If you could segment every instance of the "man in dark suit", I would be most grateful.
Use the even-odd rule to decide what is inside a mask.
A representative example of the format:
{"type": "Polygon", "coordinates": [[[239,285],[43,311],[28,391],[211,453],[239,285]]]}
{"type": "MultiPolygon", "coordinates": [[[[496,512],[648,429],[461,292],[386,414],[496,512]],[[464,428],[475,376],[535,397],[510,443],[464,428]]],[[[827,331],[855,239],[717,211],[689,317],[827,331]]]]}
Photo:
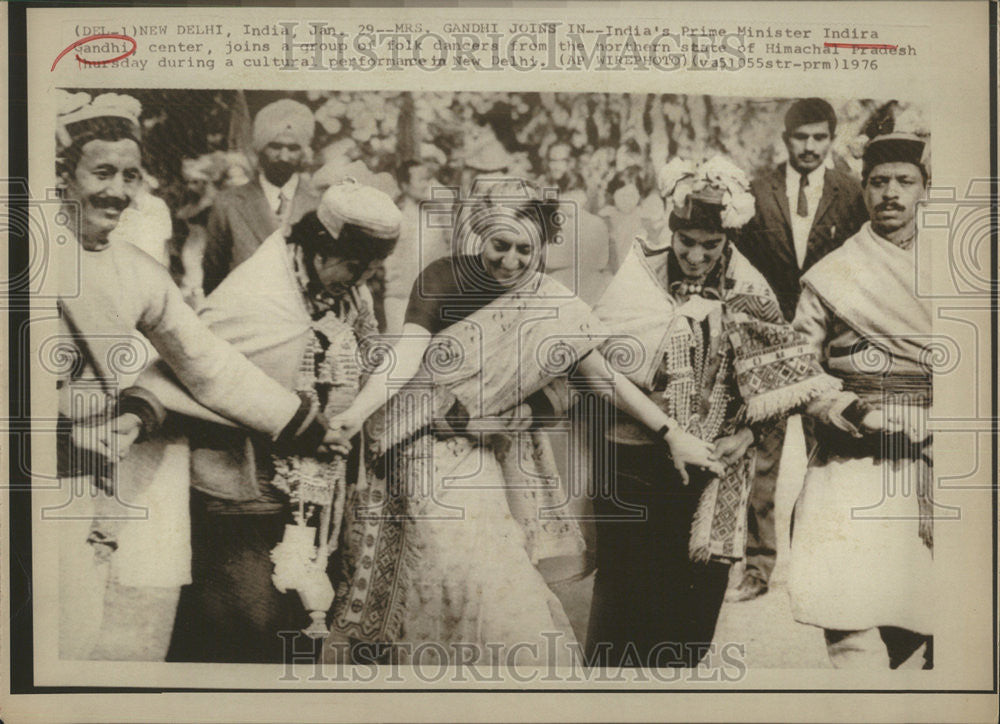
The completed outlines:
{"type": "Polygon", "coordinates": [[[253,121],[253,145],[258,154],[260,174],[248,184],[223,190],[217,196],[208,221],[206,246],[203,262],[205,295],[209,294],[235,267],[250,257],[265,239],[280,227],[286,231],[307,212],[316,209],[319,198],[300,172],[309,154],[314,131],[314,116],[307,106],[290,99],[283,99],[262,108],[253,121]]]}
{"type": "MultiPolygon", "coordinates": [[[[783,139],[788,152],[788,162],[764,174],[753,182],[752,189],[756,204],[756,214],[743,230],[737,246],[767,280],[776,294],[785,318],[792,321],[800,293],[800,278],[806,270],[857,232],[868,218],[859,181],[845,173],[828,167],[827,160],[837,127],[836,114],[828,102],[819,98],[807,98],[794,102],[785,114],[783,139]]],[[[784,423],[775,426],[758,442],[757,469],[751,493],[746,569],[743,579],[727,598],[732,601],[750,600],[766,592],[770,575],[775,563],[776,541],[774,521],[774,495],[785,432],[784,423]]]]}

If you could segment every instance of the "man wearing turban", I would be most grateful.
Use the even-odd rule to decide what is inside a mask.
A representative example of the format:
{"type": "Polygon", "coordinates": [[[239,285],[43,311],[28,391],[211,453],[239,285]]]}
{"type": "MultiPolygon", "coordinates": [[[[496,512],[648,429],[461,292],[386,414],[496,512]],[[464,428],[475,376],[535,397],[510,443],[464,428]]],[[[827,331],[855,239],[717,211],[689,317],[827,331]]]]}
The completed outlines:
{"type": "Polygon", "coordinates": [[[286,231],[307,212],[315,209],[319,199],[311,187],[299,174],[310,153],[315,121],[308,107],[290,99],[281,99],[262,108],[254,119],[252,136],[254,149],[258,155],[259,173],[250,183],[222,191],[217,197],[208,225],[208,235],[203,264],[205,294],[209,294],[235,267],[250,257],[264,239],[280,228],[286,231]]]}

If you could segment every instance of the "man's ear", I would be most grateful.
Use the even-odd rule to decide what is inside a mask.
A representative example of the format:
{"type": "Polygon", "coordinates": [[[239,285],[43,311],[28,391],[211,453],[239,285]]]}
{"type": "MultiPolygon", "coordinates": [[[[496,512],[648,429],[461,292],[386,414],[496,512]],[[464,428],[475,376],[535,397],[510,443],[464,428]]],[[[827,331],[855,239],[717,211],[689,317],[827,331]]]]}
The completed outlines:
{"type": "Polygon", "coordinates": [[[60,164],[57,174],[57,181],[60,189],[65,189],[71,184],[73,175],[70,169],[64,164],[60,164]]]}

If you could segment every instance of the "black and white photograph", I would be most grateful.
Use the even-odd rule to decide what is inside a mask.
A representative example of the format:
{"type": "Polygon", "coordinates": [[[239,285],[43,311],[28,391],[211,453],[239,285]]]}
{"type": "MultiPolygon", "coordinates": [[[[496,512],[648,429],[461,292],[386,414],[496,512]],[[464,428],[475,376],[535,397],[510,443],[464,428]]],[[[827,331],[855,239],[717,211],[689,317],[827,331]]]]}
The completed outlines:
{"type": "Polygon", "coordinates": [[[930,313],[914,290],[915,209],[931,178],[930,133],[920,108],[901,100],[552,93],[283,92],[62,89],[57,141],[66,220],[80,247],[81,294],[60,300],[65,340],[75,344],[60,378],[61,476],[95,492],[72,503],[94,507],[60,530],[60,657],[74,659],[281,664],[315,640],[316,656],[358,662],[533,664],[599,667],[694,667],[703,662],[791,667],[932,668],[935,620],[927,592],[933,549],[932,451],[924,412],[931,402],[930,313]],[[794,516],[777,517],[775,494],[786,450],[800,491],[794,516]],[[723,612],[730,639],[754,643],[729,652],[715,637],[723,612]],[[131,374],[122,375],[122,342],[136,341],[131,374]],[[911,494],[880,505],[883,485],[905,487],[911,494]],[[148,520],[129,521],[129,508],[148,508],[148,520]],[[806,466],[804,427],[814,453],[806,466]]]}

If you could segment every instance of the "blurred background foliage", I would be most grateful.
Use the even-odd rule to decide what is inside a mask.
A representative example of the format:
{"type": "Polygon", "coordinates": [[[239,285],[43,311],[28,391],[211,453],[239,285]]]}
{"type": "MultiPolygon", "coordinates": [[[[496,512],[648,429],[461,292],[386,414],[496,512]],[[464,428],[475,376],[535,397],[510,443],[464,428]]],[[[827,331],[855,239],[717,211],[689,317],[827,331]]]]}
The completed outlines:
{"type": "MultiPolygon", "coordinates": [[[[146,167],[160,195],[175,209],[179,198],[181,160],[221,152],[243,152],[252,166],[254,159],[249,145],[251,120],[259,108],[281,97],[291,97],[311,107],[317,121],[310,169],[332,161],[361,160],[374,172],[395,172],[403,162],[426,156],[429,148],[441,160],[438,178],[445,183],[459,185],[467,161],[485,146],[499,142],[519,175],[544,178],[547,150],[555,143],[568,143],[590,205],[596,210],[611,203],[615,176],[627,178],[644,198],[654,192],[656,169],[675,155],[698,161],[722,152],[753,176],[785,159],[785,149],[781,139],[783,115],[791,99],[662,94],[449,92],[221,91],[154,89],[117,89],[136,97],[143,105],[146,167]]],[[[839,124],[831,158],[834,164],[858,171],[862,128],[887,101],[830,99],[838,113],[839,124]]]]}

